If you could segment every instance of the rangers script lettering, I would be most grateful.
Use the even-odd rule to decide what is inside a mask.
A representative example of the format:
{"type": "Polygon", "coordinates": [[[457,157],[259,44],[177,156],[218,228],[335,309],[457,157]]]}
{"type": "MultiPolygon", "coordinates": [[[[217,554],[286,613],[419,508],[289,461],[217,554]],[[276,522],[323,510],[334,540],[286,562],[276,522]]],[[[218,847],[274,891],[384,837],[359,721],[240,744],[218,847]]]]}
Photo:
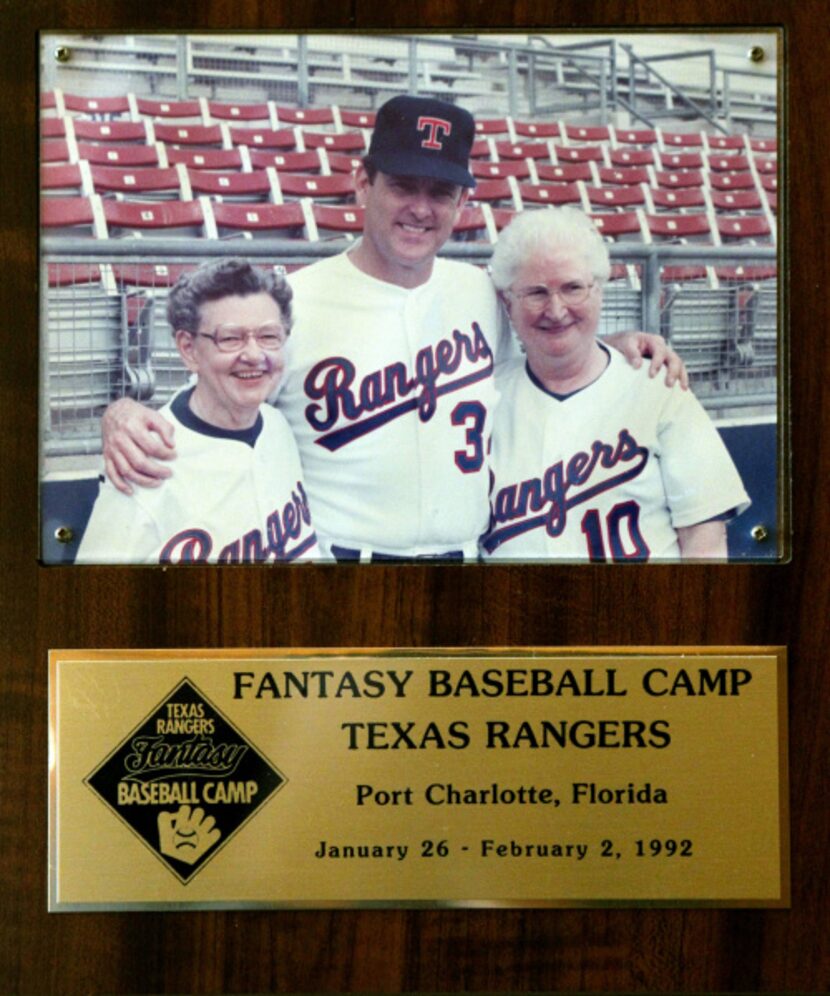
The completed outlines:
{"type": "Polygon", "coordinates": [[[504,542],[520,534],[543,526],[550,537],[560,536],[566,527],[568,510],[592,499],[596,496],[638,476],[644,470],[649,458],[648,448],[641,446],[625,427],[619,433],[615,445],[595,439],[589,451],[576,452],[567,462],[560,460],[548,467],[541,478],[532,478],[500,488],[493,499],[490,530],[483,545],[489,553],[504,542]],[[590,484],[590,480],[598,469],[612,469],[622,462],[627,464],[637,461],[623,471],[590,484]],[[568,496],[570,490],[581,485],[589,485],[578,493],[568,496]],[[500,523],[511,522],[517,519],[521,521],[501,529],[496,528],[500,523]],[[541,514],[528,518],[530,512],[541,514]]]}
{"type": "Polygon", "coordinates": [[[428,422],[435,413],[439,397],[491,376],[493,369],[493,353],[477,322],[472,322],[471,336],[454,329],[451,339],[441,339],[435,345],[425,347],[416,354],[412,377],[403,362],[395,362],[362,378],[354,390],[356,368],[352,362],[341,356],[327,358],[312,366],[304,382],[306,396],[316,403],[307,405],[305,412],[308,425],[324,434],[315,439],[317,444],[333,451],[407,413],[417,410],[421,422],[428,422]],[[440,378],[454,376],[465,359],[478,367],[473,372],[439,385],[440,378]],[[354,424],[334,431],[326,432],[342,418],[354,424]],[[407,398],[420,388],[420,394],[407,398]]]}

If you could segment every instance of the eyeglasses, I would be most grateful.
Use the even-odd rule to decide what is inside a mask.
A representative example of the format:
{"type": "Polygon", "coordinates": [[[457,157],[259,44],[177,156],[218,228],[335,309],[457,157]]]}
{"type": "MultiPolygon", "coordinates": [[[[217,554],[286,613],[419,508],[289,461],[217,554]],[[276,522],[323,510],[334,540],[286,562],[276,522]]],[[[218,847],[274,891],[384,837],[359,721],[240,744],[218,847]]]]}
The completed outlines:
{"type": "Polygon", "coordinates": [[[289,333],[282,325],[276,322],[268,322],[254,329],[233,325],[224,325],[217,327],[213,333],[196,332],[195,334],[212,340],[219,351],[229,353],[240,352],[244,347],[250,338],[254,339],[260,348],[267,351],[279,351],[285,344],[289,333]]]}
{"type": "Polygon", "coordinates": [[[554,295],[557,295],[565,306],[578,306],[585,302],[594,286],[594,282],[587,283],[582,281],[570,281],[557,288],[549,288],[543,285],[531,286],[515,292],[509,290],[507,293],[518,299],[529,312],[541,313],[549,305],[554,295]]]}

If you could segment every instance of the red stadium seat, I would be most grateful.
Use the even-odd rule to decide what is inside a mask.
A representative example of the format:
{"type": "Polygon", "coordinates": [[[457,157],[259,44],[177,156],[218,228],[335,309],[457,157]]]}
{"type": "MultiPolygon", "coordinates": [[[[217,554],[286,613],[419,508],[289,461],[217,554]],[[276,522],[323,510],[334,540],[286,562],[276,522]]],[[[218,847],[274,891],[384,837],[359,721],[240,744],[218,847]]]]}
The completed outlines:
{"type": "Polygon", "coordinates": [[[554,150],[556,157],[556,161],[560,163],[573,162],[591,162],[606,163],[606,153],[604,148],[599,145],[585,145],[583,146],[555,146],[554,150]]]}
{"type": "MultiPolygon", "coordinates": [[[[362,158],[358,156],[350,156],[347,154],[332,152],[326,154],[331,172],[352,174],[362,163],[362,158]]],[[[325,152],[325,150],[316,150],[316,153],[325,152]]]]}
{"type": "Polygon", "coordinates": [[[126,95],[111,97],[91,97],[81,96],[63,93],[63,103],[66,111],[87,115],[131,115],[130,99],[126,95]]]}
{"type": "Polygon", "coordinates": [[[292,125],[308,125],[312,126],[331,125],[335,123],[334,109],[330,106],[303,109],[284,106],[277,106],[276,110],[278,121],[288,123],[292,125]]]}
{"type": "Polygon", "coordinates": [[[596,170],[601,184],[613,186],[632,186],[650,182],[651,177],[648,170],[643,167],[634,167],[618,168],[601,166],[596,170]]]}
{"type": "Polygon", "coordinates": [[[749,171],[734,173],[722,173],[712,172],[709,176],[709,181],[712,188],[718,190],[732,190],[755,189],[756,185],[754,175],[749,171]]]}
{"type": "Polygon", "coordinates": [[[66,135],[66,124],[64,118],[60,117],[42,117],[40,120],[40,135],[41,139],[63,139],[66,135]]]}
{"type": "Polygon", "coordinates": [[[263,169],[270,166],[282,171],[315,174],[326,171],[323,167],[329,163],[324,150],[311,150],[303,152],[291,151],[267,151],[262,149],[250,148],[249,153],[252,168],[263,169]]]}
{"type": "Polygon", "coordinates": [[[662,131],[662,138],[663,146],[671,148],[679,147],[692,148],[697,148],[703,146],[703,136],[700,132],[692,133],[675,133],[662,131]]]}
{"type": "Polygon", "coordinates": [[[492,159],[495,157],[492,154],[494,150],[491,147],[489,138],[478,138],[472,144],[470,154],[470,159],[492,159]]]}
{"type": "Polygon", "coordinates": [[[456,241],[485,241],[490,243],[494,242],[497,236],[497,231],[492,209],[486,204],[468,205],[463,208],[453,228],[452,238],[456,241]]]}
{"type": "Polygon", "coordinates": [[[704,184],[704,179],[700,170],[686,170],[674,172],[657,170],[655,173],[656,182],[659,187],[670,189],[678,189],[692,187],[702,187],[704,184]]]}
{"type": "Polygon", "coordinates": [[[527,160],[518,160],[496,163],[473,160],[470,164],[470,171],[475,178],[493,179],[514,176],[520,179],[525,179],[531,175],[530,167],[527,160]]]}
{"type": "Polygon", "coordinates": [[[72,119],[74,134],[77,139],[108,144],[123,142],[148,144],[149,139],[146,121],[137,122],[116,120],[104,122],[87,120],[80,118],[72,119]]]}
{"type": "Polygon", "coordinates": [[[495,142],[496,151],[499,159],[515,160],[520,159],[549,159],[550,154],[548,144],[539,142],[515,143],[504,141],[495,142]]]}
{"type": "Polygon", "coordinates": [[[759,174],[773,174],[777,173],[777,159],[773,157],[754,157],[754,165],[759,174]]]}
{"type": "Polygon", "coordinates": [[[744,155],[734,154],[732,155],[710,155],[709,160],[709,169],[721,172],[729,172],[744,171],[749,168],[749,163],[748,158],[744,155]]]}
{"type": "Polygon", "coordinates": [[[485,202],[493,204],[502,202],[515,205],[516,181],[514,177],[503,177],[491,180],[485,179],[478,180],[476,187],[471,191],[470,199],[475,202],[485,202]]]}
{"type": "Polygon", "coordinates": [[[64,163],[69,163],[69,151],[66,139],[56,138],[44,139],[40,144],[40,162],[45,163],[57,162],[64,163]]]}
{"type": "Polygon", "coordinates": [[[580,188],[577,183],[547,184],[532,184],[520,183],[518,187],[520,197],[519,208],[525,203],[553,205],[572,204],[583,205],[580,188]]]}
{"type": "Polygon", "coordinates": [[[42,193],[49,193],[60,196],[87,195],[93,192],[91,178],[88,164],[84,161],[76,163],[66,163],[44,164],[40,166],[40,189],[42,193]]]}
{"type": "Polygon", "coordinates": [[[306,202],[294,201],[282,204],[261,204],[254,205],[244,204],[216,203],[212,205],[218,233],[222,237],[233,235],[242,235],[249,238],[255,235],[272,235],[280,233],[288,237],[303,237],[307,228],[307,213],[311,212],[306,202]]]}
{"type": "Polygon", "coordinates": [[[236,170],[243,169],[246,164],[239,149],[220,150],[214,149],[201,150],[197,149],[183,149],[169,148],[167,152],[167,158],[170,165],[183,164],[189,168],[211,170],[236,170]]]}
{"type": "Polygon", "coordinates": [[[136,96],[135,100],[138,113],[146,117],[166,119],[175,119],[180,120],[193,118],[202,121],[204,116],[201,103],[197,100],[174,100],[158,99],[136,96]]]}
{"type": "Polygon", "coordinates": [[[338,200],[342,202],[348,199],[353,199],[355,191],[351,175],[341,173],[324,176],[313,176],[305,174],[276,173],[281,193],[290,197],[310,197],[316,199],[338,200]]]}
{"type": "Polygon", "coordinates": [[[688,208],[706,208],[706,197],[702,187],[687,187],[674,189],[648,188],[648,195],[656,209],[673,211],[684,210],[688,208]]]}
{"type": "Polygon", "coordinates": [[[594,177],[591,164],[587,162],[583,163],[564,163],[555,165],[538,163],[536,167],[537,175],[540,181],[567,182],[583,181],[594,182],[594,177]]]}
{"type": "Polygon", "coordinates": [[[272,106],[267,103],[229,103],[212,100],[208,100],[208,109],[211,119],[233,122],[266,122],[271,128],[276,126],[276,108],[272,117],[272,106]]]}
{"type": "Polygon", "coordinates": [[[356,205],[340,206],[330,205],[314,202],[311,207],[316,229],[315,237],[352,236],[362,234],[365,209],[356,205]]]}
{"type": "Polygon", "coordinates": [[[40,218],[40,226],[46,230],[62,229],[61,234],[74,236],[79,235],[88,235],[102,239],[107,237],[107,226],[101,200],[96,194],[86,197],[41,197],[40,218]]]}
{"type": "Polygon", "coordinates": [[[86,160],[92,164],[101,165],[119,165],[125,167],[155,166],[166,165],[163,161],[164,155],[163,147],[156,145],[134,145],[124,144],[116,146],[106,146],[83,142],[77,142],[79,158],[86,160]]]}
{"type": "Polygon", "coordinates": [[[705,166],[701,152],[686,152],[682,153],[668,152],[661,152],[658,157],[659,159],[659,166],[664,170],[673,171],[685,169],[701,169],[705,166]]]}
{"type": "Polygon", "coordinates": [[[611,164],[615,166],[626,167],[652,165],[656,162],[653,149],[611,149],[609,152],[609,159],[611,164]]]}
{"type": "Polygon", "coordinates": [[[771,228],[767,219],[763,214],[730,216],[721,215],[716,218],[719,234],[723,240],[735,240],[746,243],[757,242],[769,243],[773,241],[771,228]]]}
{"type": "Polygon", "coordinates": [[[232,144],[236,146],[244,145],[252,149],[277,149],[292,150],[296,148],[297,141],[294,129],[269,129],[237,127],[230,127],[229,131],[232,144]]]}
{"type": "Polygon", "coordinates": [[[165,195],[169,198],[187,200],[192,199],[186,171],[184,167],[149,168],[129,169],[96,165],[91,165],[90,170],[94,191],[100,194],[121,194],[137,200],[154,199],[165,195]]]}
{"type": "Polygon", "coordinates": [[[275,175],[271,170],[259,169],[249,172],[219,172],[190,169],[188,175],[191,191],[197,195],[205,195],[225,200],[248,201],[279,201],[279,189],[275,175]]]}
{"type": "Polygon", "coordinates": [[[515,135],[533,139],[550,139],[561,140],[562,136],[561,127],[559,122],[528,122],[514,121],[515,135]]]}
{"type": "Polygon", "coordinates": [[[713,207],[719,211],[754,211],[761,210],[762,205],[759,193],[754,189],[727,191],[711,190],[710,196],[713,207]]]}
{"type": "Polygon", "coordinates": [[[726,151],[730,150],[735,151],[739,150],[744,151],[746,146],[744,136],[740,135],[707,135],[707,141],[708,145],[711,150],[722,151],[726,151]]]}
{"type": "Polygon", "coordinates": [[[512,123],[508,117],[501,118],[479,119],[475,121],[475,134],[480,137],[494,135],[509,135],[512,141],[513,136],[512,123]]]}
{"type": "Polygon", "coordinates": [[[777,175],[760,174],[759,179],[763,189],[768,192],[776,192],[778,185],[777,175]]]}
{"type": "Polygon", "coordinates": [[[657,130],[652,129],[616,129],[615,136],[617,142],[629,145],[641,146],[645,145],[648,146],[656,144],[658,140],[657,130]]]}
{"type": "Polygon", "coordinates": [[[772,138],[750,137],[749,141],[750,147],[753,152],[772,153],[777,153],[777,138],[772,138]]]}
{"type": "Polygon", "coordinates": [[[599,187],[589,186],[585,187],[586,196],[592,208],[603,208],[610,207],[622,209],[646,205],[646,200],[642,187],[632,185],[624,187],[603,186],[599,187]]]}
{"type": "Polygon", "coordinates": [[[339,111],[342,124],[347,127],[352,128],[374,128],[376,115],[374,111],[351,110],[340,107],[339,111]]]}
{"type": "Polygon", "coordinates": [[[208,125],[174,124],[156,123],[154,127],[156,139],[172,145],[226,148],[230,147],[228,132],[225,127],[218,125],[208,125]]]}
{"type": "Polygon", "coordinates": [[[338,134],[302,131],[302,137],[306,148],[313,149],[324,147],[327,151],[346,152],[358,152],[362,154],[366,151],[366,139],[361,131],[351,131],[338,134]]]}
{"type": "Polygon", "coordinates": [[[717,235],[712,226],[709,215],[705,211],[685,214],[646,214],[646,221],[651,237],[666,242],[686,242],[690,240],[710,244],[717,244],[718,240],[717,235]]]}
{"type": "Polygon", "coordinates": [[[131,236],[143,231],[150,231],[154,234],[167,236],[178,235],[189,237],[212,234],[210,216],[204,207],[205,199],[201,198],[196,200],[146,203],[106,200],[102,201],[104,213],[110,233],[131,236]]]}
{"type": "Polygon", "coordinates": [[[633,236],[633,241],[645,241],[640,212],[632,212],[622,212],[610,214],[597,214],[591,213],[590,217],[594,222],[598,230],[603,237],[610,240],[626,240],[626,236],[633,236]]]}
{"type": "Polygon", "coordinates": [[[609,126],[601,125],[581,125],[566,123],[564,125],[565,139],[570,142],[587,143],[604,143],[610,141],[612,133],[609,126]]]}

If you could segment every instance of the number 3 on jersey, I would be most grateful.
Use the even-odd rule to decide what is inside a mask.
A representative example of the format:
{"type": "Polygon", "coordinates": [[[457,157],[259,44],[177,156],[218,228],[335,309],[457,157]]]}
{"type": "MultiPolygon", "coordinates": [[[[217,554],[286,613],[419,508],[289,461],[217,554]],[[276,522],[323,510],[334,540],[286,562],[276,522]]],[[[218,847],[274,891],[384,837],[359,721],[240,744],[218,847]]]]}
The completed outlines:
{"type": "Polygon", "coordinates": [[[452,425],[464,427],[466,448],[455,451],[454,456],[455,463],[463,473],[473,473],[480,470],[484,461],[484,444],[483,433],[486,420],[486,410],[483,404],[477,401],[465,401],[458,403],[452,411],[450,417],[452,425]]]}

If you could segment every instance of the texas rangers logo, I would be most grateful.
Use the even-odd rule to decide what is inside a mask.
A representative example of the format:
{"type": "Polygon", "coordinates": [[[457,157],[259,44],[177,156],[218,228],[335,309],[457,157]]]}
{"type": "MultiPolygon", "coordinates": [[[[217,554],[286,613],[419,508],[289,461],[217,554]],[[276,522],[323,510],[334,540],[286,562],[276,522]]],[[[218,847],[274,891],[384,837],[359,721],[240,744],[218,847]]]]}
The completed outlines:
{"type": "Polygon", "coordinates": [[[368,374],[358,381],[356,368],[350,360],[341,356],[328,357],[313,366],[304,380],[305,393],[312,403],[305,408],[305,416],[309,425],[320,434],[314,442],[332,452],[398,418],[416,410],[422,423],[429,421],[435,413],[440,397],[491,377],[493,373],[493,354],[480,326],[473,322],[470,335],[454,329],[452,336],[420,350],[416,355],[411,374],[404,362],[397,362],[368,374]],[[341,419],[348,424],[334,428],[341,419]],[[466,362],[468,370],[459,370],[466,362]]]}
{"type": "Polygon", "coordinates": [[[567,461],[561,460],[549,466],[542,475],[500,488],[491,501],[491,521],[489,530],[482,542],[485,549],[491,553],[499,546],[518,536],[538,528],[544,528],[548,536],[555,539],[565,531],[570,510],[589,501],[597,496],[639,476],[645,468],[649,458],[649,448],[640,445],[628,429],[621,429],[614,444],[595,439],[588,451],[579,451],[567,461]]]}
{"type": "Polygon", "coordinates": [[[449,137],[452,130],[452,124],[448,120],[430,116],[419,116],[417,123],[417,130],[421,132],[428,130],[427,137],[422,140],[421,145],[423,148],[433,150],[441,150],[443,147],[443,142],[440,136],[443,134],[449,137]]]}

